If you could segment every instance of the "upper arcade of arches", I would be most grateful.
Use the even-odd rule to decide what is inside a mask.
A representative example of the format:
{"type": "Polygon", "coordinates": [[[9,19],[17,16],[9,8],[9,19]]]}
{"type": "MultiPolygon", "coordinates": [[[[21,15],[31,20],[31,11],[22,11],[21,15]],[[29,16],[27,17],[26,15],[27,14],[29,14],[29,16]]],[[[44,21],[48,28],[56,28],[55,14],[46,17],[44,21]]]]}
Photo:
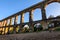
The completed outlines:
{"type": "Polygon", "coordinates": [[[37,8],[42,8],[40,9],[44,8],[43,9],[48,5],[53,2],[59,2],[60,4],[60,0],[45,0],[37,4],[25,9],[19,12],[8,17],[4,19],[0,20],[1,21],[3,21],[10,18],[14,17],[18,15],[22,15],[20,14],[25,13],[33,10],[37,8]]]}

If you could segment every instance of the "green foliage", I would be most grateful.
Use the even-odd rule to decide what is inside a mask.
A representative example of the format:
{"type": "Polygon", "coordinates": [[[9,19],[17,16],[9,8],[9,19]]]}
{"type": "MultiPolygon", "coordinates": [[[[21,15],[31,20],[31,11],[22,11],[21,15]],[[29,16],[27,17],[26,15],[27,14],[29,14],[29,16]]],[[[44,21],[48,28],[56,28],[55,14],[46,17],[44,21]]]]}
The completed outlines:
{"type": "Polygon", "coordinates": [[[10,30],[9,33],[12,34],[13,34],[13,30],[10,30]]]}
{"type": "Polygon", "coordinates": [[[43,28],[41,24],[37,29],[36,25],[34,28],[34,32],[37,31],[41,31],[43,28]]]}
{"type": "Polygon", "coordinates": [[[19,27],[20,26],[16,27],[16,33],[20,32],[19,31],[19,27]]]}
{"type": "Polygon", "coordinates": [[[60,31],[60,28],[56,28],[55,31],[60,31]]]}

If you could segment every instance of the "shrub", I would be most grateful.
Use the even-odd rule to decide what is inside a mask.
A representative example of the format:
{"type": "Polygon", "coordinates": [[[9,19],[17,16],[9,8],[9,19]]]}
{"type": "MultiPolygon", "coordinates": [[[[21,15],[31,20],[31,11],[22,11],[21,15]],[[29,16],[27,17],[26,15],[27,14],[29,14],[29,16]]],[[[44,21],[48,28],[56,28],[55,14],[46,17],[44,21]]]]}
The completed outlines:
{"type": "Polygon", "coordinates": [[[26,24],[23,28],[22,32],[29,32],[29,26],[27,25],[26,24]]]}
{"type": "Polygon", "coordinates": [[[60,28],[56,28],[55,31],[60,31],[60,28]]]}
{"type": "Polygon", "coordinates": [[[13,30],[9,30],[9,33],[12,34],[13,34],[13,30]]]}
{"type": "Polygon", "coordinates": [[[16,33],[19,33],[19,28],[20,30],[19,26],[17,27],[16,28],[16,33]]]}
{"type": "Polygon", "coordinates": [[[40,25],[35,24],[34,28],[34,32],[37,31],[41,31],[43,29],[42,25],[38,24],[40,25]]]}
{"type": "Polygon", "coordinates": [[[26,26],[24,29],[23,27],[23,32],[29,32],[29,30],[26,26]]]}

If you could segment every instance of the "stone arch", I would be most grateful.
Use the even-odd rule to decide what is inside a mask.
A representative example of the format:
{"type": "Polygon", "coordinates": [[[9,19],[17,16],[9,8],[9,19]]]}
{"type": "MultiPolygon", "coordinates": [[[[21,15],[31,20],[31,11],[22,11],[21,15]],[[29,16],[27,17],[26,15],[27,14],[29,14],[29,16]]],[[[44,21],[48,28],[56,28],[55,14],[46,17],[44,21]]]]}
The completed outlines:
{"type": "Polygon", "coordinates": [[[35,10],[34,8],[33,15],[33,21],[41,20],[42,18],[41,13],[41,9],[40,8],[36,8],[35,10]]]}
{"type": "Polygon", "coordinates": [[[20,21],[21,15],[18,15],[17,25],[18,23],[19,25],[20,21]]]}
{"type": "Polygon", "coordinates": [[[45,0],[44,4],[44,8],[45,8],[50,4],[55,2],[60,3],[60,0],[45,0]]]}
{"type": "Polygon", "coordinates": [[[26,12],[24,15],[24,23],[27,22],[29,22],[29,12],[26,12]]]}
{"type": "Polygon", "coordinates": [[[48,19],[51,15],[54,17],[60,16],[59,15],[58,11],[59,13],[60,11],[60,7],[59,9],[60,5],[60,4],[56,2],[52,2],[54,3],[50,3],[46,8],[46,15],[48,19]],[[57,7],[58,5],[58,9],[57,7]],[[53,7],[53,5],[54,5],[54,6],[53,7]],[[52,6],[52,7],[51,8],[51,6],[52,6]]]}

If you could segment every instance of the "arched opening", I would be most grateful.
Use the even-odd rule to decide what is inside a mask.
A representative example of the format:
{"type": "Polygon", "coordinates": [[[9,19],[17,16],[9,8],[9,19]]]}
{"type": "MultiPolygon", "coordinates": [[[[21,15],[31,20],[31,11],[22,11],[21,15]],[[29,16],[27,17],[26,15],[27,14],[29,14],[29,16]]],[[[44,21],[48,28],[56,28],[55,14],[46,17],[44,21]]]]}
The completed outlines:
{"type": "Polygon", "coordinates": [[[29,22],[29,12],[26,12],[24,15],[24,22],[29,22]]]}
{"type": "Polygon", "coordinates": [[[56,2],[49,4],[46,8],[46,12],[47,18],[51,18],[55,17],[60,16],[60,4],[57,2],[56,2]]]}
{"type": "Polygon", "coordinates": [[[8,19],[7,26],[9,25],[10,21],[10,19],[8,19]]]}
{"type": "Polygon", "coordinates": [[[14,25],[14,18],[12,18],[12,25],[14,25]]]}
{"type": "Polygon", "coordinates": [[[41,20],[42,19],[41,10],[42,9],[35,9],[33,13],[33,21],[41,20]]]}
{"type": "Polygon", "coordinates": [[[18,17],[17,24],[21,24],[20,23],[21,16],[19,15],[18,17]]]}

